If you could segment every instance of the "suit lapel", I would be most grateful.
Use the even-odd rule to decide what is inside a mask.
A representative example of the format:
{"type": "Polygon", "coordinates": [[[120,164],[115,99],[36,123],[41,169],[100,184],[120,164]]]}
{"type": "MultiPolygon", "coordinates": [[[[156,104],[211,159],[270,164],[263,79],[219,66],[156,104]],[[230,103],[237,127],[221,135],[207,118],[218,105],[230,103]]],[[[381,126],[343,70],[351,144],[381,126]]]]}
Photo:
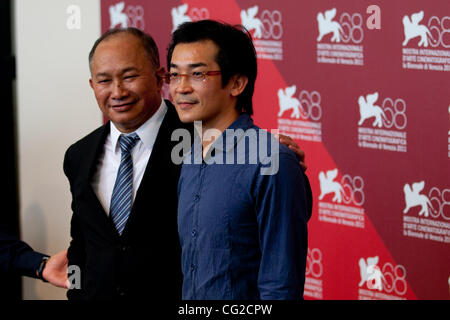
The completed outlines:
{"type": "MultiPolygon", "coordinates": [[[[166,115],[160,128],[150,157],[141,183],[141,186],[145,187],[148,183],[148,180],[152,180],[150,172],[154,172],[158,168],[167,170],[167,169],[172,163],[170,159],[171,149],[171,135],[172,131],[176,128],[175,121],[179,121],[176,114],[169,104],[168,106],[168,110],[166,115]]],[[[140,192],[141,188],[139,188],[136,197],[137,199],[140,192]]]]}
{"type": "MultiPolygon", "coordinates": [[[[140,212],[136,212],[136,207],[142,207],[143,202],[150,202],[152,198],[155,201],[147,206],[150,208],[157,208],[163,203],[164,199],[154,199],[152,194],[155,188],[158,188],[158,178],[164,178],[164,175],[172,175],[174,171],[179,171],[182,167],[179,165],[175,165],[171,159],[171,151],[176,142],[171,141],[171,135],[174,130],[181,127],[190,127],[181,123],[175,110],[175,108],[167,99],[166,102],[168,109],[163,121],[158,132],[152,152],[148,162],[132,208],[130,216],[122,235],[126,235],[128,232],[129,226],[132,226],[137,214],[143,214],[140,212]]],[[[176,190],[176,181],[173,188],[176,190]]]]}
{"type": "Polygon", "coordinates": [[[105,230],[113,237],[118,237],[119,235],[114,225],[114,224],[105,211],[92,187],[92,183],[93,177],[96,172],[99,159],[103,152],[106,138],[110,131],[110,124],[109,122],[99,128],[98,132],[93,137],[83,154],[81,163],[80,172],[82,176],[83,190],[87,190],[85,194],[87,201],[93,205],[92,218],[98,220],[98,226],[105,226],[105,230]]]}

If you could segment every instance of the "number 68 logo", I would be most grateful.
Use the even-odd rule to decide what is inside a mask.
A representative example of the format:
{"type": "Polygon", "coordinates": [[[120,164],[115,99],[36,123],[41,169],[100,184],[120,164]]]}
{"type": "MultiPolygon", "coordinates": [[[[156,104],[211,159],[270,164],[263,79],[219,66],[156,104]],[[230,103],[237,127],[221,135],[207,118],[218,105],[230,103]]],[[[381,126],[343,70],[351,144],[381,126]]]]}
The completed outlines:
{"type": "Polygon", "coordinates": [[[428,28],[430,32],[431,41],[430,42],[431,46],[434,47],[441,45],[446,48],[450,48],[450,17],[446,16],[441,19],[433,15],[428,22],[428,28]]]}
{"type": "Polygon", "coordinates": [[[382,119],[383,125],[387,128],[391,128],[393,125],[396,129],[401,130],[405,129],[407,124],[406,107],[406,102],[402,99],[396,99],[395,101],[390,98],[385,98],[382,105],[384,116],[382,119]]]}
{"type": "Polygon", "coordinates": [[[145,27],[144,10],[142,6],[138,5],[136,6],[128,5],[126,8],[126,13],[128,17],[129,21],[129,26],[132,27],[137,28],[144,31],[145,27]]]}
{"type": "Polygon", "coordinates": [[[345,12],[341,14],[339,22],[341,27],[342,40],[345,44],[351,41],[357,44],[361,43],[364,37],[364,32],[362,28],[363,24],[363,19],[362,15],[358,13],[354,13],[351,17],[349,13],[345,12]]]}
{"type": "Polygon", "coordinates": [[[322,256],[322,252],[317,248],[312,249],[308,248],[306,267],[305,274],[307,276],[312,276],[316,278],[320,278],[321,277],[323,273],[322,256]]]}
{"type": "Polygon", "coordinates": [[[270,38],[278,40],[281,38],[283,33],[281,12],[277,10],[271,11],[267,10],[263,10],[261,15],[262,29],[262,37],[265,39],[270,39],[270,38]]]}
{"type": "Polygon", "coordinates": [[[342,178],[341,183],[344,192],[343,203],[348,204],[353,203],[354,205],[361,206],[365,203],[364,186],[364,181],[362,177],[358,176],[352,177],[346,173],[342,178]]]}
{"type": "MultiPolygon", "coordinates": [[[[406,275],[406,270],[404,266],[400,265],[396,265],[395,267],[390,263],[385,263],[381,271],[376,265],[375,268],[381,275],[382,287],[386,293],[390,293],[394,292],[395,294],[400,296],[405,294],[407,290],[406,275]]],[[[371,278],[370,280],[367,280],[367,285],[369,289],[377,289],[381,291],[380,288],[376,288],[376,285],[374,283],[375,279],[371,278]]]]}

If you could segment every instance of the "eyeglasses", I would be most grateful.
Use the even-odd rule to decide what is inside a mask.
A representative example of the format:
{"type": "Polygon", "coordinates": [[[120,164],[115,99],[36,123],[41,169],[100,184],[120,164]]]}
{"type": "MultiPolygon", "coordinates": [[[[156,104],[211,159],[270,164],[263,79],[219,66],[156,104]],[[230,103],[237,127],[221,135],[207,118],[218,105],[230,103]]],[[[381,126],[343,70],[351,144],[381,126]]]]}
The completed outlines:
{"type": "Polygon", "coordinates": [[[166,81],[171,85],[177,85],[181,83],[181,81],[182,77],[186,77],[186,79],[192,81],[192,83],[200,83],[205,81],[206,80],[206,76],[211,76],[220,75],[222,71],[209,71],[205,72],[194,71],[187,73],[180,74],[182,73],[173,72],[167,73],[165,77],[166,81]]]}

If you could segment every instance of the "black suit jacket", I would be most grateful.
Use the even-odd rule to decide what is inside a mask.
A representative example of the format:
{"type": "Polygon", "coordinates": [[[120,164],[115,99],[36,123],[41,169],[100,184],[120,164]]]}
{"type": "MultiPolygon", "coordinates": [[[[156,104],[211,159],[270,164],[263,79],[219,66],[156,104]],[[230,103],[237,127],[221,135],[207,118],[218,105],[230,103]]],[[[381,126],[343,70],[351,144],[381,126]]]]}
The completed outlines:
{"type": "Polygon", "coordinates": [[[14,237],[0,231],[0,274],[15,274],[37,278],[36,271],[42,259],[46,255],[36,252],[26,243],[14,237]]]}
{"type": "Polygon", "coordinates": [[[91,182],[109,130],[109,124],[104,125],[71,146],[67,150],[64,161],[64,171],[69,181],[72,195],[72,210],[71,233],[72,239],[68,252],[69,265],[78,265],[81,270],[81,289],[68,290],[68,299],[146,299],[150,297],[163,300],[181,299],[181,256],[177,230],[177,187],[181,166],[173,163],[171,159],[171,150],[179,141],[171,142],[171,133],[178,128],[183,128],[192,132],[192,125],[185,125],[181,123],[172,104],[166,100],[168,109],[160,128],[149,160],[125,228],[120,237],[111,219],[105,212],[91,186],[91,182]]]}

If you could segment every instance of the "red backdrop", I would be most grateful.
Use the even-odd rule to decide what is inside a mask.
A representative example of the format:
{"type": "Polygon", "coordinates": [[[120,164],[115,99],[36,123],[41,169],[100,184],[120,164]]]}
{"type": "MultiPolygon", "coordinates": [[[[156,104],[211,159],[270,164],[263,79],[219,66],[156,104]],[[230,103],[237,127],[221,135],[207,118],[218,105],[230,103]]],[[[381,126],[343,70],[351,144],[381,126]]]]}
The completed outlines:
{"type": "Polygon", "coordinates": [[[151,34],[159,46],[163,66],[171,31],[177,23],[208,18],[245,25],[253,35],[258,56],[258,75],[254,99],[256,124],[265,129],[277,129],[293,137],[307,154],[308,173],[314,196],[313,215],[309,224],[309,245],[305,292],[305,299],[449,299],[450,271],[450,194],[449,177],[450,139],[450,2],[446,0],[375,1],[358,0],[336,1],[263,1],[233,0],[211,1],[133,1],[101,0],[102,31],[115,26],[135,26],[151,34]]]}

